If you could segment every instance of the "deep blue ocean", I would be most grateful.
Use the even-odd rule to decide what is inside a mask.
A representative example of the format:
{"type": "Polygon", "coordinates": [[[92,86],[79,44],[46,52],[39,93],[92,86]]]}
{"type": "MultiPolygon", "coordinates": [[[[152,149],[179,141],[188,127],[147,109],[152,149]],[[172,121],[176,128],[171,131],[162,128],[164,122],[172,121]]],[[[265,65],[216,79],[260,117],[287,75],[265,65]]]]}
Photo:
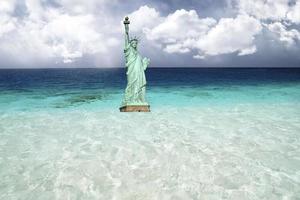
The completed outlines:
{"type": "Polygon", "coordinates": [[[300,195],[300,69],[210,68],[149,68],[146,72],[147,82],[147,100],[151,107],[151,113],[120,113],[119,109],[126,85],[125,69],[18,69],[0,70],[0,200],[26,200],[30,199],[59,200],[87,199],[92,200],[124,199],[161,200],[179,199],[186,200],[205,199],[256,200],[269,199],[273,200],[292,199],[299,199],[300,195]]]}
{"type": "MultiPolygon", "coordinates": [[[[228,68],[149,68],[146,73],[147,81],[147,100],[154,108],[162,106],[184,106],[214,104],[214,105],[259,102],[296,101],[300,101],[300,69],[294,68],[285,69],[271,68],[246,68],[244,69],[228,68]]],[[[74,109],[82,108],[87,109],[91,108],[96,109],[117,109],[121,103],[126,85],[126,80],[125,69],[118,68],[114,69],[6,69],[0,70],[0,106],[1,110],[5,109],[20,110],[49,109],[53,108],[60,109],[74,109]]]]}

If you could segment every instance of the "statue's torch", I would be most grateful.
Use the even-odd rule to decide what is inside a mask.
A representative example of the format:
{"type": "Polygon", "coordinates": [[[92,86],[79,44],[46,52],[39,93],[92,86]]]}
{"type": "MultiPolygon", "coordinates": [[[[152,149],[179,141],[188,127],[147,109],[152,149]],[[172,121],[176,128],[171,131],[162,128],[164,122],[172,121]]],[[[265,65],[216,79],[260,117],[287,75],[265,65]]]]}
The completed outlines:
{"type": "Polygon", "coordinates": [[[123,22],[125,26],[126,33],[128,33],[129,29],[129,25],[130,23],[129,18],[130,17],[126,16],[124,21],[123,22]]]}
{"type": "Polygon", "coordinates": [[[123,22],[126,26],[126,24],[130,24],[129,18],[130,17],[126,16],[124,22],[123,22]]]}

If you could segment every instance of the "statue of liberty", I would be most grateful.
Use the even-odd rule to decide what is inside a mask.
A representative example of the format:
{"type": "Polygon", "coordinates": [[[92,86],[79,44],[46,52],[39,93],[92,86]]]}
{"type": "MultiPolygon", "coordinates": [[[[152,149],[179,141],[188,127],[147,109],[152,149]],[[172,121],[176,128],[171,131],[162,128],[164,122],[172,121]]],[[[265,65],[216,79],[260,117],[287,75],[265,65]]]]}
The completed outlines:
{"type": "Polygon", "coordinates": [[[151,60],[147,58],[142,58],[137,49],[138,44],[139,40],[135,37],[130,39],[129,36],[129,26],[130,22],[128,17],[126,17],[124,22],[125,28],[125,49],[124,49],[126,65],[127,85],[125,90],[125,94],[120,111],[129,112],[150,112],[149,106],[145,99],[146,86],[146,82],[145,71],[151,60]]]}

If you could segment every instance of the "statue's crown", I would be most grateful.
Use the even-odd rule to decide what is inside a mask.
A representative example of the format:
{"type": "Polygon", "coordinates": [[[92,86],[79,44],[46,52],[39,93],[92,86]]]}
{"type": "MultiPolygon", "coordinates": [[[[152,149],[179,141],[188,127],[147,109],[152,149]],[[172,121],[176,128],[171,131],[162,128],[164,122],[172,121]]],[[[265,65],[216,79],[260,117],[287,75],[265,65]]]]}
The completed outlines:
{"type": "Polygon", "coordinates": [[[139,42],[141,40],[137,37],[135,35],[134,37],[130,39],[130,43],[131,41],[135,41],[139,42]]]}

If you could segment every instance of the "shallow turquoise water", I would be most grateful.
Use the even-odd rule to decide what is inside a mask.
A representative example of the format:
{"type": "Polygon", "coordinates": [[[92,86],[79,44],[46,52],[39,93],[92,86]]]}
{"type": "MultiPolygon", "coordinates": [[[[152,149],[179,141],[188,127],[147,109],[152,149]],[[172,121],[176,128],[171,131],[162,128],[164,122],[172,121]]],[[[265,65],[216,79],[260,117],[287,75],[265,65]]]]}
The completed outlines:
{"type": "MultiPolygon", "coordinates": [[[[235,106],[236,104],[275,103],[299,103],[300,95],[300,84],[265,84],[267,85],[249,86],[192,86],[175,86],[163,88],[155,87],[149,89],[147,95],[147,99],[151,105],[152,109],[158,110],[164,107],[217,106],[235,106]]],[[[123,96],[123,89],[113,89],[100,90],[96,89],[92,90],[86,89],[83,90],[75,89],[64,91],[55,90],[49,91],[42,89],[36,89],[29,91],[8,91],[2,92],[0,99],[0,105],[1,111],[32,111],[47,110],[57,112],[64,110],[67,111],[80,109],[85,110],[117,110],[121,103],[123,96]]]]}
{"type": "Polygon", "coordinates": [[[0,71],[0,199],[164,199],[297,199],[300,195],[300,70],[274,69],[228,69],[224,70],[212,69],[197,70],[193,69],[156,69],[148,72],[148,91],[147,98],[151,106],[152,113],[121,113],[117,110],[121,102],[125,82],[122,70],[91,70],[83,70],[0,71]]]}

